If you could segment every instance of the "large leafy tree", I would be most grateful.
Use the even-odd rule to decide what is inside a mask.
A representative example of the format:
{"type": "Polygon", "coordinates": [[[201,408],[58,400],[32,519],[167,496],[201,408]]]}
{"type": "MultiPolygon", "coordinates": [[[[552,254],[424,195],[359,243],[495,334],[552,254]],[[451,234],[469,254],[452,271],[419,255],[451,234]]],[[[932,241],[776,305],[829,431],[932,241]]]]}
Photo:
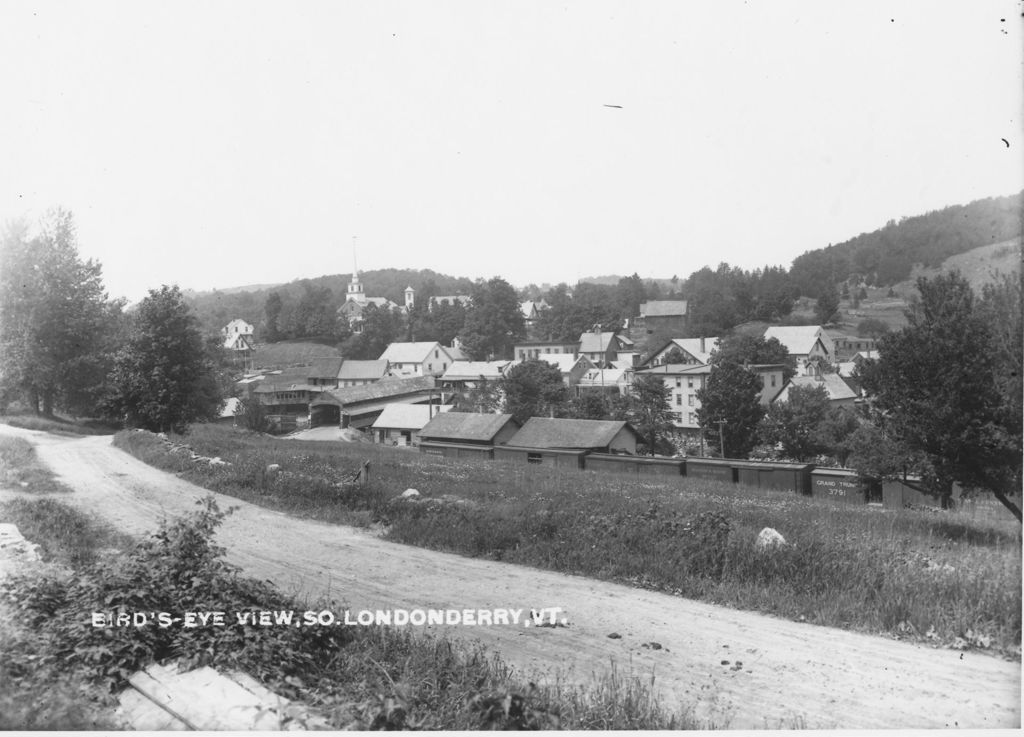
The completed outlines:
{"type": "MultiPolygon", "coordinates": [[[[1021,445],[1020,406],[1007,403],[1010,382],[1004,376],[1011,362],[1001,360],[996,326],[990,325],[987,312],[980,308],[967,280],[955,272],[930,279],[920,278],[917,284],[921,297],[917,311],[908,315],[909,326],[886,336],[879,343],[880,359],[863,364],[861,371],[864,388],[871,396],[876,420],[887,435],[902,446],[927,458],[925,483],[947,504],[955,481],[970,489],[990,490],[1020,521],[1021,509],[1007,496],[1021,488],[1021,445]]],[[[1012,370],[1020,371],[1020,362],[1012,370]]]]}
{"type": "Polygon", "coordinates": [[[405,324],[404,317],[400,308],[379,307],[371,303],[363,307],[362,316],[361,332],[353,335],[346,340],[342,348],[343,354],[348,357],[358,359],[373,360],[378,358],[392,342],[403,340],[405,333],[405,324]]]}
{"type": "Polygon", "coordinates": [[[758,425],[765,412],[759,400],[762,384],[760,377],[736,362],[726,361],[713,366],[705,386],[696,393],[701,405],[697,412],[698,421],[712,447],[717,448],[720,454],[742,459],[748,455],[756,443],[758,425]],[[720,438],[724,438],[725,448],[721,448],[720,438]]]}
{"type": "Polygon", "coordinates": [[[763,442],[773,445],[780,444],[783,456],[799,461],[805,461],[828,450],[822,427],[829,413],[829,400],[827,391],[822,387],[794,387],[790,389],[787,402],[775,402],[769,408],[761,423],[760,435],[763,442]]]}
{"type": "Polygon", "coordinates": [[[36,412],[51,416],[57,407],[81,413],[90,410],[97,384],[101,382],[105,371],[106,340],[115,330],[120,304],[108,303],[103,286],[99,262],[79,259],[74,221],[71,213],[58,209],[50,212],[40,222],[38,235],[30,238],[28,227],[22,223],[11,225],[0,243],[0,353],[3,357],[0,373],[0,392],[9,399],[18,394],[36,412]]]}
{"type": "Polygon", "coordinates": [[[473,360],[485,360],[492,357],[512,357],[514,343],[525,338],[525,323],[516,291],[508,282],[498,276],[486,282],[479,282],[473,288],[470,307],[466,313],[464,326],[459,336],[465,351],[473,360]]]}
{"type": "Polygon", "coordinates": [[[557,367],[541,360],[533,359],[521,363],[513,367],[499,382],[504,398],[504,411],[513,415],[517,421],[524,422],[532,417],[562,416],[565,412],[569,396],[568,390],[557,367]]]}
{"type": "Polygon", "coordinates": [[[109,394],[105,402],[105,410],[111,416],[125,420],[128,425],[156,431],[182,431],[194,421],[215,419],[224,403],[217,358],[213,352],[217,341],[204,339],[195,316],[184,300],[177,286],[165,286],[158,290],[151,290],[132,316],[127,343],[118,354],[110,380],[109,394]]]}
{"type": "Polygon", "coordinates": [[[722,339],[710,360],[712,366],[728,363],[760,365],[771,364],[780,364],[786,367],[783,372],[783,382],[788,381],[796,372],[795,360],[790,356],[787,349],[775,338],[765,339],[763,335],[755,336],[736,334],[722,339]]]}
{"type": "Polygon", "coordinates": [[[671,390],[658,375],[643,374],[635,377],[631,386],[629,420],[644,439],[648,453],[653,455],[660,449],[665,449],[667,436],[673,432],[672,415],[670,400],[671,390]]]}

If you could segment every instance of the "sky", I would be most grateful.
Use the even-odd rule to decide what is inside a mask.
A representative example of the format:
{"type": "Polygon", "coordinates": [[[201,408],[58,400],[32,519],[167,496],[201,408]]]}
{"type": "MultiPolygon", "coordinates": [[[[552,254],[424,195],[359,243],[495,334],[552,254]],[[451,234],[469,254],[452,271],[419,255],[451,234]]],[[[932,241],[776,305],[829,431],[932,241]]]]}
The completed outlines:
{"type": "Polygon", "coordinates": [[[105,1],[73,2],[4,0],[0,27],[0,222],[37,219],[57,205],[75,214],[80,255],[100,261],[110,295],[136,300],[165,283],[202,290],[351,272],[355,250],[359,269],[424,268],[470,278],[501,276],[518,286],[608,274],[682,278],[705,265],[788,266],[799,254],[882,227],[886,221],[1024,189],[1022,3],[952,0],[883,1],[779,0],[428,2],[105,1]]]}

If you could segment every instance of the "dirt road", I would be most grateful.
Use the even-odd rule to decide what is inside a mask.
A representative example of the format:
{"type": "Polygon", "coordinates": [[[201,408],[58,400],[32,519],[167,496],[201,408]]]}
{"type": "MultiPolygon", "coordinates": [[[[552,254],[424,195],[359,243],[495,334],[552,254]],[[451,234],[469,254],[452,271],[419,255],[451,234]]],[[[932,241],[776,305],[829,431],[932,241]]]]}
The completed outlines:
{"type": "MultiPolygon", "coordinates": [[[[451,628],[455,635],[481,641],[522,672],[583,682],[615,662],[618,671],[654,678],[666,706],[693,704],[699,717],[729,728],[795,727],[838,728],[1020,727],[1021,665],[974,653],[935,649],[732,610],[619,585],[499,563],[471,559],[385,542],[367,532],[292,518],[226,497],[217,497],[222,507],[238,506],[219,532],[218,541],[230,551],[229,557],[251,575],[272,580],[284,590],[314,599],[325,594],[339,599],[351,610],[415,608],[563,608],[568,627],[483,626],[451,628]]],[[[61,498],[93,511],[129,532],[151,531],[160,517],[194,509],[194,501],[209,492],[145,465],[111,446],[109,437],[67,439],[0,425],[0,432],[19,434],[37,444],[41,459],[76,492],[61,498]]]]}

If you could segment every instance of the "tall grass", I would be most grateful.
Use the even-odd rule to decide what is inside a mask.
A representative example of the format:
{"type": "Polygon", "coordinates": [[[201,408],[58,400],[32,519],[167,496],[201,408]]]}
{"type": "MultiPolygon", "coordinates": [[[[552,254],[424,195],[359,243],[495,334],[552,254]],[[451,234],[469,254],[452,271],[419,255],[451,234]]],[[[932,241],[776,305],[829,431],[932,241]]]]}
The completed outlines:
{"type": "Polygon", "coordinates": [[[841,505],[791,494],[686,478],[649,479],[491,462],[462,462],[377,446],[279,441],[215,426],[196,426],[185,439],[204,455],[218,455],[234,465],[210,468],[167,453],[164,445],[145,433],[123,433],[114,441],[154,465],[177,472],[208,488],[318,520],[346,522],[351,514],[380,523],[387,539],[434,549],[589,576],[809,622],[948,645],[985,647],[1019,658],[1021,635],[1021,532],[1013,519],[977,519],[967,515],[841,505]],[[754,538],[764,526],[779,530],[790,544],[769,554],[755,549],[754,538]],[[367,459],[371,463],[370,482],[363,488],[342,483],[367,459]],[[279,477],[268,483],[261,473],[270,462],[282,466],[279,477]],[[422,492],[419,501],[397,498],[409,486],[422,492]]]}

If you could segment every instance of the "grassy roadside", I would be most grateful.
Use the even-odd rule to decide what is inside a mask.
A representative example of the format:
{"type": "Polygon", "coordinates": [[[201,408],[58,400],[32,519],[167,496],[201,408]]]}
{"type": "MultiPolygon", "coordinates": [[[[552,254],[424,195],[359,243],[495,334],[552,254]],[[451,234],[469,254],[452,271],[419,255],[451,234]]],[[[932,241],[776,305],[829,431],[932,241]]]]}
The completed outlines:
{"type": "Polygon", "coordinates": [[[72,420],[56,416],[49,418],[32,414],[16,414],[14,415],[0,415],[0,422],[24,429],[43,431],[59,434],[76,435],[110,435],[120,429],[102,420],[86,419],[72,420]]]}
{"type": "Polygon", "coordinates": [[[616,581],[787,618],[961,648],[977,648],[1019,658],[1021,637],[1021,530],[1011,521],[974,519],[962,513],[886,512],[871,507],[845,507],[793,495],[683,478],[645,481],[591,472],[560,472],[524,465],[457,462],[390,448],[275,440],[215,426],[196,426],[187,437],[171,439],[189,443],[199,454],[220,457],[232,465],[212,466],[190,462],[187,455],[169,453],[165,444],[147,433],[119,433],[114,443],[147,462],[209,489],[311,519],[348,524],[380,523],[387,540],[616,581]],[[764,526],[778,529],[792,545],[767,555],[754,549],[755,536],[764,526]],[[362,487],[342,483],[367,459],[371,464],[370,483],[362,487]],[[398,498],[410,486],[422,492],[419,501],[398,498]],[[278,463],[281,471],[268,478],[265,468],[278,463]]]}
{"type": "MultiPolygon", "coordinates": [[[[223,550],[214,543],[215,531],[224,515],[209,498],[196,513],[164,523],[155,534],[118,554],[108,553],[89,565],[52,566],[12,577],[0,585],[0,606],[6,610],[1,625],[0,681],[9,685],[0,693],[0,729],[110,729],[111,693],[123,686],[127,675],[151,662],[168,660],[247,672],[300,707],[290,712],[282,727],[349,729],[475,729],[479,728],[690,729],[703,727],[686,712],[672,712],[659,706],[648,683],[613,673],[593,688],[548,686],[539,688],[518,682],[500,661],[479,650],[464,651],[448,641],[384,627],[264,627],[231,623],[223,627],[93,627],[90,612],[175,612],[343,609],[337,602],[296,602],[263,582],[245,578],[223,560],[223,550]]],[[[67,541],[64,558],[76,544],[67,541]]]]}
{"type": "Polygon", "coordinates": [[[71,491],[68,487],[56,480],[53,474],[39,462],[32,444],[21,438],[5,436],[0,436],[0,488],[9,488],[31,493],[50,493],[71,491]]]}

